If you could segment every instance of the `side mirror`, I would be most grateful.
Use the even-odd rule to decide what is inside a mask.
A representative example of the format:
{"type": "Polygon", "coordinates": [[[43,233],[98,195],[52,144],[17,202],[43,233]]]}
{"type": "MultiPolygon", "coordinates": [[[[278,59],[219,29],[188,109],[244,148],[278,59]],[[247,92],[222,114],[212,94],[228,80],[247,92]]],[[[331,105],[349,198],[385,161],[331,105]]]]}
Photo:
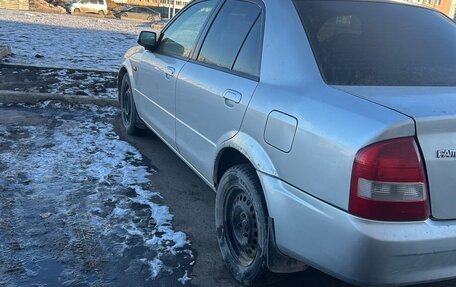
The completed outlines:
{"type": "Polygon", "coordinates": [[[157,44],[157,36],[155,32],[147,31],[142,31],[139,36],[137,42],[138,44],[142,46],[146,49],[150,51],[152,51],[156,48],[157,44]]]}

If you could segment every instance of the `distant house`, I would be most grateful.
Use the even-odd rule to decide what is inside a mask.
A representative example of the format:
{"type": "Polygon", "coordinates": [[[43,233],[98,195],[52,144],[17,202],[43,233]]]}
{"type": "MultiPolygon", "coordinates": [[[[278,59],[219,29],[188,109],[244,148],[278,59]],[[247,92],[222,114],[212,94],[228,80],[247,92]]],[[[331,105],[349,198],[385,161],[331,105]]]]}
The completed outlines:
{"type": "Polygon", "coordinates": [[[456,20],[456,0],[404,0],[402,1],[414,4],[415,4],[426,7],[435,9],[445,14],[451,18],[456,20]]]}
{"type": "Polygon", "coordinates": [[[172,12],[173,6],[176,11],[176,13],[187,5],[192,0],[135,0],[112,0],[116,3],[121,4],[125,4],[133,6],[147,6],[152,8],[158,12],[160,12],[163,17],[168,17],[168,12],[172,12]]]}
{"type": "Polygon", "coordinates": [[[456,22],[456,1],[453,1],[453,4],[450,10],[450,18],[451,16],[452,14],[453,16],[453,18],[456,22]]]}
{"type": "Polygon", "coordinates": [[[29,0],[0,0],[0,9],[7,9],[26,10],[30,10],[30,4],[29,0]]]}

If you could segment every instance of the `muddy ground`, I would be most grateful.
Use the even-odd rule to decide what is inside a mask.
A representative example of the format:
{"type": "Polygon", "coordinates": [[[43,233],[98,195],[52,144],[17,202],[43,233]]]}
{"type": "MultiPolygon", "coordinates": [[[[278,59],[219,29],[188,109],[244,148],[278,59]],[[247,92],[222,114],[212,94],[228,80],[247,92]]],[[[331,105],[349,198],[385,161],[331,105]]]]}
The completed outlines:
{"type": "Polygon", "coordinates": [[[44,68],[16,65],[0,64],[0,90],[47,93],[92,96],[113,98],[117,97],[117,73],[109,72],[93,71],[70,69],[44,68]]]}
{"type": "Polygon", "coordinates": [[[155,170],[151,163],[145,163],[139,151],[118,137],[114,130],[112,123],[117,113],[112,109],[97,109],[92,106],[73,108],[63,107],[58,103],[46,103],[45,107],[0,107],[0,286],[174,286],[188,283],[195,262],[194,253],[186,234],[173,229],[172,222],[173,216],[166,205],[162,204],[162,195],[152,190],[151,183],[155,170]]]}

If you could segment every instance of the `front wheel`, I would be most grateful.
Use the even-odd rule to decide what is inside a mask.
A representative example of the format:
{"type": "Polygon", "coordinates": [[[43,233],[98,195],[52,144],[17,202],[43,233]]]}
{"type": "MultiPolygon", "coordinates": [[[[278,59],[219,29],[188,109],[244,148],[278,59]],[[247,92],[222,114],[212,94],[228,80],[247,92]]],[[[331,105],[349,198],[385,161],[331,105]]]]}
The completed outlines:
{"type": "Polygon", "coordinates": [[[98,15],[103,16],[105,15],[104,11],[100,10],[99,12],[98,10],[98,15]]]}
{"type": "Polygon", "coordinates": [[[141,135],[144,131],[144,124],[137,114],[136,105],[134,101],[131,84],[129,77],[127,72],[123,77],[121,85],[120,96],[120,102],[122,121],[125,128],[128,134],[133,135],[141,135]]]}
{"type": "Polygon", "coordinates": [[[236,166],[229,169],[223,176],[217,189],[216,200],[216,212],[215,217],[218,241],[222,256],[228,268],[238,282],[244,285],[251,286],[255,286],[267,284],[275,281],[278,277],[268,269],[267,263],[268,227],[268,213],[260,182],[255,170],[252,166],[246,164],[236,166]]]}
{"type": "Polygon", "coordinates": [[[81,12],[79,8],[75,8],[77,9],[74,9],[73,14],[80,14],[81,12]]]}

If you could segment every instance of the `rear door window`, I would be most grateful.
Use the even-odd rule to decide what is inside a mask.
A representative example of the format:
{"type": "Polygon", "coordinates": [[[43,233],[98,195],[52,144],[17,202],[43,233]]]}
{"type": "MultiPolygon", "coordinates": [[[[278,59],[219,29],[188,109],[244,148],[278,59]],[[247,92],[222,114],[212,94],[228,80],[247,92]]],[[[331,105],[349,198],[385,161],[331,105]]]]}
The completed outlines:
{"type": "Polygon", "coordinates": [[[402,86],[456,86],[456,24],[441,13],[428,9],[401,4],[360,1],[309,1],[295,0],[295,5],[300,15],[323,77],[328,84],[335,85],[402,86]]]}
{"type": "Polygon", "coordinates": [[[199,54],[197,60],[208,64],[227,69],[232,69],[239,52],[254,24],[259,17],[262,9],[256,4],[251,2],[235,0],[229,0],[224,5],[211,26],[202,46],[199,54]]]}
{"type": "Polygon", "coordinates": [[[261,53],[262,43],[262,22],[260,17],[255,23],[243,45],[238,55],[234,65],[233,70],[245,74],[258,78],[259,78],[260,74],[261,53]]]}

